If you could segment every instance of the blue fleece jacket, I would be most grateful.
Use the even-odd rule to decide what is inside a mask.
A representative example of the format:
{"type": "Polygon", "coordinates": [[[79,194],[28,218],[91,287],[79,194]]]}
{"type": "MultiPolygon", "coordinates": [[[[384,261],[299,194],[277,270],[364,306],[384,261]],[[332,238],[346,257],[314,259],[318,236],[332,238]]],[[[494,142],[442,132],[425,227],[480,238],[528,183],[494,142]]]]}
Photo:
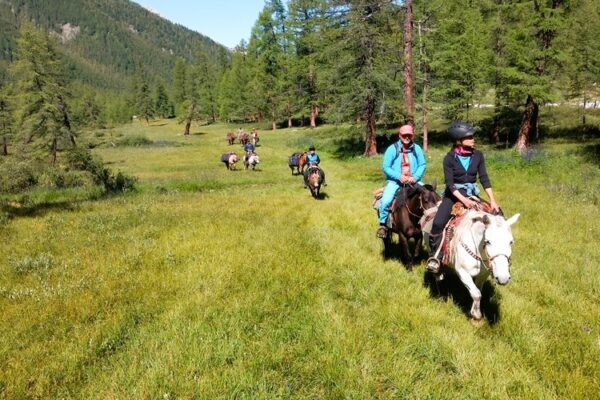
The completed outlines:
{"type": "MultiPolygon", "coordinates": [[[[382,165],[382,169],[387,179],[399,183],[401,169],[402,153],[398,154],[396,145],[392,144],[385,151],[382,165]]],[[[407,155],[410,165],[410,172],[417,182],[422,183],[421,181],[426,169],[426,160],[422,149],[418,144],[414,143],[409,147],[407,155]]],[[[402,144],[398,142],[398,147],[401,148],[402,144]]]]}

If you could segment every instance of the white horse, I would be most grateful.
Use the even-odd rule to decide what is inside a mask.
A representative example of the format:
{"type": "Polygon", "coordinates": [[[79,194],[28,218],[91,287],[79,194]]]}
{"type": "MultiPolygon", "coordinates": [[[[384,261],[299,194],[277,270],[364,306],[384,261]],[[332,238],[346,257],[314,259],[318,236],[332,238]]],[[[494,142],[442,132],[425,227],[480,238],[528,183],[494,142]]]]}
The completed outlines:
{"type": "Polygon", "coordinates": [[[251,153],[251,154],[247,156],[245,162],[244,160],[245,168],[246,169],[248,169],[250,167],[254,170],[256,166],[256,165],[260,163],[260,159],[258,155],[254,153],[251,153]]]}
{"type": "Polygon", "coordinates": [[[521,215],[517,213],[506,221],[503,216],[495,216],[481,211],[469,211],[456,229],[449,246],[450,250],[449,267],[455,270],[460,279],[467,288],[473,300],[470,315],[476,320],[483,318],[480,307],[481,295],[481,288],[487,277],[491,274],[498,284],[505,285],[511,280],[510,271],[513,238],[511,227],[521,215]]]}

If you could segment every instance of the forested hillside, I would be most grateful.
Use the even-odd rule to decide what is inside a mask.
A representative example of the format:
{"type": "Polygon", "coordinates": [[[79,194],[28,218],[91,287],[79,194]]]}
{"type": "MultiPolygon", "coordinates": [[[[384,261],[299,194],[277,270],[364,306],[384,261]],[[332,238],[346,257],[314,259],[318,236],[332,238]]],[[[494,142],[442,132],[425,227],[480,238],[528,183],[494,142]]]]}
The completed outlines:
{"type": "Polygon", "coordinates": [[[153,81],[160,79],[170,81],[176,57],[191,61],[199,47],[215,58],[228,59],[228,50],[210,39],[179,25],[172,23],[134,3],[126,0],[57,0],[47,1],[25,0],[2,0],[0,4],[0,47],[1,73],[5,75],[7,62],[13,60],[20,21],[32,21],[38,29],[48,32],[60,43],[59,49],[64,55],[69,79],[100,88],[123,89],[129,86],[131,78],[139,66],[143,66],[146,74],[153,81]]]}

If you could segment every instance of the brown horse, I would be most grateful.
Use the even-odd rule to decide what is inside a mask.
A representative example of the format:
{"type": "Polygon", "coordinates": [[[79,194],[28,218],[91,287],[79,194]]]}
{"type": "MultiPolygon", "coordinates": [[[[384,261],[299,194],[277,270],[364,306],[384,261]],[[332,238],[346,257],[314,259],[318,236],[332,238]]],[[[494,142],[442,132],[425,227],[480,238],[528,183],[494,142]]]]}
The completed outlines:
{"type": "Polygon", "coordinates": [[[392,243],[391,232],[397,233],[399,238],[399,242],[401,249],[401,259],[408,269],[411,269],[413,264],[423,255],[422,241],[423,237],[421,228],[419,221],[423,215],[425,210],[435,207],[441,197],[435,192],[436,184],[422,186],[418,184],[401,190],[406,190],[406,201],[400,206],[396,206],[390,213],[392,221],[392,226],[391,231],[384,240],[384,250],[386,255],[390,254],[391,245],[392,243]],[[409,240],[412,238],[415,244],[413,253],[410,249],[409,240]]]}
{"type": "Polygon", "coordinates": [[[226,136],[227,142],[228,140],[229,145],[233,145],[235,141],[236,137],[236,135],[232,132],[228,132],[226,136]]]}
{"type": "Polygon", "coordinates": [[[298,164],[298,171],[300,174],[304,174],[304,168],[306,167],[307,163],[307,154],[306,152],[302,152],[299,157],[298,164]]]}
{"type": "Polygon", "coordinates": [[[324,179],[322,171],[319,167],[315,166],[311,166],[308,170],[308,174],[306,184],[310,190],[311,194],[315,199],[319,198],[319,193],[324,179]]]}
{"type": "Polygon", "coordinates": [[[250,135],[248,133],[244,132],[240,135],[239,139],[242,146],[248,143],[249,143],[250,139],[250,135]]]}

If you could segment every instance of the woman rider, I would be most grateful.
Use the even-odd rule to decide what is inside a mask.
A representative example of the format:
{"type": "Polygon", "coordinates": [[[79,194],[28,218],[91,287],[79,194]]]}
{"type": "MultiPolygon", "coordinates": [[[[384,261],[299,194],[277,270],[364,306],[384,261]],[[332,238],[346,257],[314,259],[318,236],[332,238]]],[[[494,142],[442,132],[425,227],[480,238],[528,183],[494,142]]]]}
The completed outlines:
{"type": "Polygon", "coordinates": [[[478,202],[469,197],[478,196],[480,192],[476,184],[477,175],[489,199],[491,207],[495,212],[499,212],[499,207],[494,197],[491,184],[487,174],[483,153],[475,149],[474,128],[465,122],[459,121],[449,125],[448,132],[454,142],[451,150],[447,154],[443,161],[444,176],[446,188],[440,205],[434,219],[429,239],[431,252],[427,265],[427,270],[434,273],[439,273],[442,256],[441,251],[437,251],[442,241],[442,233],[451,216],[452,208],[455,202],[460,202],[468,209],[476,207],[478,202]]]}

